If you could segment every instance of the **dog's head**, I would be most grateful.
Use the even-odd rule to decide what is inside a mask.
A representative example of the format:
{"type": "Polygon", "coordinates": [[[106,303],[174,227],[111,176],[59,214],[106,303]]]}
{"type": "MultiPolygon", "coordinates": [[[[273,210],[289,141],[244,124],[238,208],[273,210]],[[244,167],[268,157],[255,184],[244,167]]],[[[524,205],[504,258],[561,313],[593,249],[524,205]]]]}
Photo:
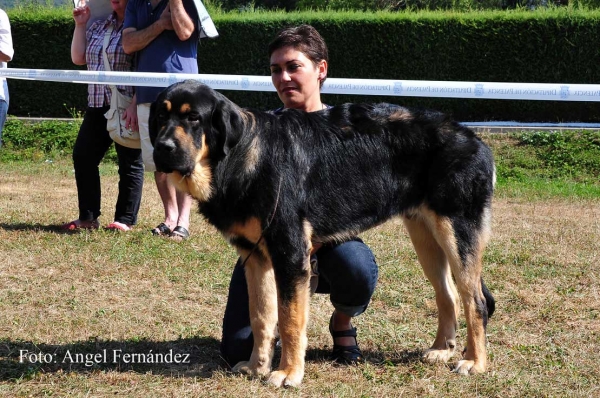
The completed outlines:
{"type": "Polygon", "coordinates": [[[212,168],[229,153],[230,148],[239,140],[243,127],[240,108],[221,94],[196,80],[188,80],[171,85],[160,93],[156,101],[151,105],[149,123],[149,135],[154,148],[153,156],[157,171],[168,173],[178,189],[189,193],[198,200],[205,201],[212,195],[212,168]]]}

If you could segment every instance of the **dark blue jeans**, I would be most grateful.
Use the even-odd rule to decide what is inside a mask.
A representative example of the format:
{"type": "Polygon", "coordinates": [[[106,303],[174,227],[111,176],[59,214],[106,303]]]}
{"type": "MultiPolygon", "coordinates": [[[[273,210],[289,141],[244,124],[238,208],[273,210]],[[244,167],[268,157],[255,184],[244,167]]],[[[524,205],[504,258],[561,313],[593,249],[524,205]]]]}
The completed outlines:
{"type": "MultiPolygon", "coordinates": [[[[359,238],[337,245],[325,245],[318,250],[316,254],[319,274],[319,280],[316,293],[330,294],[330,299],[335,309],[352,317],[359,315],[366,310],[376,286],[378,275],[378,269],[373,253],[359,238]]],[[[241,260],[238,260],[231,279],[228,298],[223,321],[223,328],[222,339],[220,348],[223,358],[232,366],[241,361],[249,360],[253,346],[253,339],[250,323],[248,290],[244,270],[241,264],[241,260]]]]}
{"type": "MultiPolygon", "coordinates": [[[[99,170],[100,163],[113,142],[106,129],[106,119],[103,114],[110,108],[106,106],[101,108],[87,108],[73,150],[73,158],[78,195],[79,211],[79,220],[88,221],[98,218],[101,214],[101,190],[99,170]]],[[[114,217],[114,221],[130,225],[136,224],[142,195],[144,172],[140,149],[128,148],[115,143],[115,147],[118,159],[119,189],[114,217]]]]}

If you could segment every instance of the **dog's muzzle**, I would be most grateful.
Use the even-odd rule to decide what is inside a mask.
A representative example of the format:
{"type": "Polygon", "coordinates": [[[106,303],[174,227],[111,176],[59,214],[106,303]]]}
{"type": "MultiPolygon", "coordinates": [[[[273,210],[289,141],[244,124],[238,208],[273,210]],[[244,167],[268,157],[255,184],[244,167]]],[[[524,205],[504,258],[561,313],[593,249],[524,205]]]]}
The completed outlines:
{"type": "Polygon", "coordinates": [[[167,173],[178,172],[184,176],[189,176],[192,172],[194,168],[194,164],[189,164],[187,153],[178,146],[175,140],[171,138],[160,137],[155,141],[153,156],[155,165],[157,171],[167,173]]]}

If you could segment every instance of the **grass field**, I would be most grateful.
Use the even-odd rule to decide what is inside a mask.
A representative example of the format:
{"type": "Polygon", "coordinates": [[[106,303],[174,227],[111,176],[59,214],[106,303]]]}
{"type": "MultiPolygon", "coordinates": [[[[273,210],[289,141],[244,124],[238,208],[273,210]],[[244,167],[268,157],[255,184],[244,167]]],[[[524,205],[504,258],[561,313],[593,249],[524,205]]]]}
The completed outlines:
{"type": "MultiPolygon", "coordinates": [[[[485,256],[484,277],[497,302],[497,311],[488,326],[489,372],[473,377],[461,377],[450,372],[450,365],[428,365],[419,361],[420,353],[434,340],[437,318],[433,291],[423,275],[400,219],[392,221],[361,235],[373,250],[381,270],[378,286],[369,310],[354,321],[367,362],[357,367],[338,367],[327,360],[332,343],[326,326],[332,309],[327,296],[317,295],[312,298],[306,376],[300,389],[276,390],[259,381],[228,373],[219,354],[221,325],[230,274],[237,255],[213,228],[194,213],[190,241],[179,243],[151,236],[149,230],[161,221],[162,209],[151,176],[147,175],[139,224],[133,233],[121,234],[102,230],[72,234],[58,232],[54,226],[77,217],[76,193],[72,165],[68,157],[58,156],[48,160],[39,154],[19,160],[9,145],[0,164],[0,396],[243,397],[247,396],[334,397],[436,397],[455,396],[506,397],[588,397],[600,395],[600,255],[600,132],[567,136],[542,133],[526,136],[492,135],[483,137],[495,149],[499,178],[494,206],[493,236],[485,256]],[[156,364],[131,364],[130,357],[151,353],[170,354],[156,364]]],[[[103,163],[103,225],[111,221],[116,195],[117,178],[114,163],[103,163]]],[[[466,329],[462,317],[458,343],[464,344],[466,329]]]]}

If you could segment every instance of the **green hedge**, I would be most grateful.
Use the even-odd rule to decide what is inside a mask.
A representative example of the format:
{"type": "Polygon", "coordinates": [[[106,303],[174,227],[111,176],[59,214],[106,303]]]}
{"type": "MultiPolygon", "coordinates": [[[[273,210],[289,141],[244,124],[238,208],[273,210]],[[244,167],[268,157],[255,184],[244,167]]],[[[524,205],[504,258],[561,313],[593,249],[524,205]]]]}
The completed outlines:
{"type": "MultiPolygon", "coordinates": [[[[213,16],[221,37],[215,40],[203,40],[199,47],[199,65],[201,73],[263,75],[269,75],[266,46],[278,30],[287,25],[305,23],[313,24],[325,38],[330,49],[330,63],[329,76],[343,78],[556,83],[596,83],[600,81],[600,38],[597,32],[600,20],[600,12],[562,9],[531,12],[500,11],[464,13],[442,12],[361,13],[357,12],[245,13],[217,13],[213,16]]],[[[440,109],[463,121],[492,120],[599,122],[600,110],[596,103],[544,101],[438,99],[419,97],[381,97],[326,95],[325,100],[329,103],[365,101],[372,102],[384,101],[440,109]]],[[[32,15],[26,11],[9,11],[16,51],[11,67],[28,68],[73,69],[69,53],[73,24],[68,9],[32,15]]],[[[86,94],[85,85],[22,81],[10,79],[11,100],[10,114],[38,116],[68,116],[72,109],[82,110],[85,106],[86,94]]],[[[275,93],[223,91],[239,105],[267,109],[280,105],[275,93]]]]}

